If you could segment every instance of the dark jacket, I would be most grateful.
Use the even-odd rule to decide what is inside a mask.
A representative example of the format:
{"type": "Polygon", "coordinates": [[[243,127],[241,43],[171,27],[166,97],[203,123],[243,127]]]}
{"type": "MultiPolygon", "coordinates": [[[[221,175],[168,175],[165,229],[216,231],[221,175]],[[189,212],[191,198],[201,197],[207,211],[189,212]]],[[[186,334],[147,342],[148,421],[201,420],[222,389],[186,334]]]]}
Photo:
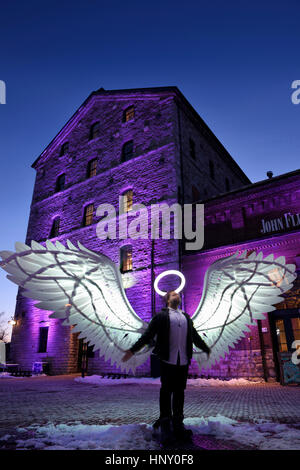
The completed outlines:
{"type": "MultiPolygon", "coordinates": [[[[155,335],[157,335],[155,346],[153,350],[153,354],[156,354],[161,360],[169,360],[169,332],[170,328],[169,309],[165,306],[161,311],[152,318],[146,330],[137,341],[129,350],[133,353],[139,351],[145,344],[152,346],[155,335]]],[[[187,333],[187,351],[188,363],[190,364],[193,352],[193,343],[199,348],[208,354],[211,350],[205,343],[199,335],[193,325],[192,319],[185,312],[181,312],[186,316],[188,322],[187,333]]]]}

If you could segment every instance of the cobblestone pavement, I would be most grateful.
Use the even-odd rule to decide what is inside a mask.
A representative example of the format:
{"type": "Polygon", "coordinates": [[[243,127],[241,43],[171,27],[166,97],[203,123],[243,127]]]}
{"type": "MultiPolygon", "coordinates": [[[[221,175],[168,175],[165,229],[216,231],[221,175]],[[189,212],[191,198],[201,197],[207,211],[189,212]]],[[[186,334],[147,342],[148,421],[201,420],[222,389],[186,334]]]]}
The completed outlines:
{"type": "MultiPolygon", "coordinates": [[[[99,387],[95,385],[78,383],[74,381],[75,375],[47,377],[0,379],[0,437],[8,433],[12,433],[17,427],[25,427],[32,424],[44,424],[50,421],[55,424],[79,421],[84,424],[112,424],[147,423],[152,424],[158,417],[159,385],[125,384],[99,387]]],[[[269,421],[284,423],[300,423],[300,387],[283,387],[276,383],[239,386],[216,387],[218,386],[201,387],[187,386],[185,397],[185,417],[214,416],[218,414],[241,421],[253,422],[258,418],[263,418],[269,421]]],[[[207,448],[233,448],[224,442],[212,443],[213,439],[206,436],[207,448]]]]}

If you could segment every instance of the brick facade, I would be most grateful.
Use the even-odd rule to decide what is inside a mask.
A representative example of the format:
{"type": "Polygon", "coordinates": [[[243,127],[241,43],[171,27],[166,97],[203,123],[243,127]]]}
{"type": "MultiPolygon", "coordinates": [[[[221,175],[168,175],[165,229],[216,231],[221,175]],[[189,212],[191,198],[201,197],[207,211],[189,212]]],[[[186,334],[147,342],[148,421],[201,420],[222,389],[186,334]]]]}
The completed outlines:
{"type": "MultiPolygon", "coordinates": [[[[162,305],[162,299],[152,292],[151,274],[155,276],[166,269],[182,269],[187,272],[188,285],[194,288],[194,281],[189,279],[191,255],[182,253],[182,247],[178,240],[101,240],[97,238],[96,231],[97,222],[96,209],[100,204],[109,203],[118,208],[119,196],[129,189],[133,189],[133,202],[147,205],[164,202],[170,205],[176,202],[182,203],[195,201],[195,194],[202,200],[215,197],[229,190],[236,191],[250,184],[249,180],[211,131],[175,86],[160,88],[106,91],[102,89],[92,93],[33,164],[36,176],[26,239],[26,244],[33,240],[43,242],[49,238],[54,218],[60,217],[59,236],[54,239],[63,243],[68,239],[75,243],[79,240],[88,248],[107,254],[115,263],[120,264],[120,248],[128,243],[132,245],[134,285],[126,290],[128,298],[138,315],[148,321],[162,305]],[[87,205],[94,203],[93,225],[83,227],[84,210],[87,205]],[[133,141],[133,154],[130,160],[122,162],[122,147],[128,141],[133,141]],[[88,162],[97,159],[97,175],[87,179],[88,162]],[[127,122],[123,120],[124,111],[131,106],[135,108],[135,118],[127,122]],[[65,185],[63,191],[55,192],[58,176],[65,174],[65,185]],[[90,140],[91,126],[99,121],[99,134],[90,140]],[[68,143],[68,150],[62,155],[62,145],[68,143]]],[[[12,360],[18,362],[22,368],[31,368],[33,361],[42,360],[49,362],[52,374],[70,373],[78,370],[78,334],[72,334],[70,328],[62,325],[60,320],[48,319],[49,312],[36,309],[32,301],[18,293],[15,317],[19,320],[13,330],[11,352],[12,360]],[[47,352],[38,352],[39,328],[44,325],[49,327],[47,352]]],[[[224,199],[222,209],[218,200],[216,207],[208,202],[208,220],[230,220],[234,228],[241,227],[240,212],[228,211],[228,204],[224,199]]],[[[114,368],[97,353],[89,361],[89,373],[111,372],[114,368]]],[[[191,297],[187,288],[183,305],[192,313],[191,297]]],[[[138,369],[137,375],[150,374],[149,361],[138,369]]],[[[234,205],[238,197],[238,192],[229,203],[234,205]]],[[[196,264],[201,253],[192,256],[196,264]]],[[[201,286],[197,285],[197,299],[200,294],[201,286]]],[[[161,287],[167,287],[168,280],[164,280],[161,287]]],[[[219,240],[215,240],[213,246],[217,246],[219,240]]],[[[258,349],[256,342],[253,351],[258,349]]]]}

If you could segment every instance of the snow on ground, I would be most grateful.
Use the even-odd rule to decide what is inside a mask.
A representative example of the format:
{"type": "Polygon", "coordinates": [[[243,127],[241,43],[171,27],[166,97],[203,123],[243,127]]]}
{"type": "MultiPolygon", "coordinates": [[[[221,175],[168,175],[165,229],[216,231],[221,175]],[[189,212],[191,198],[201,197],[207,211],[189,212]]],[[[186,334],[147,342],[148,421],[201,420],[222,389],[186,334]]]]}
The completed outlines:
{"type": "MultiPolygon", "coordinates": [[[[156,384],[160,385],[160,378],[137,377],[123,378],[118,379],[108,378],[104,377],[100,375],[93,375],[91,376],[81,377],[77,377],[74,379],[76,382],[92,384],[101,386],[102,385],[113,385],[136,384],[156,384]]],[[[254,385],[258,383],[262,383],[265,381],[263,379],[254,381],[250,381],[243,378],[227,380],[198,378],[196,379],[188,379],[187,384],[199,387],[212,386],[233,386],[250,385],[254,385]]]]}
{"type": "MultiPolygon", "coordinates": [[[[17,439],[17,449],[37,449],[56,450],[61,449],[70,450],[83,449],[122,450],[145,449],[152,450],[159,449],[158,443],[152,438],[152,426],[146,423],[117,425],[86,425],[79,422],[71,424],[59,424],[55,425],[51,423],[41,426],[35,424],[25,428],[18,428],[18,431],[29,435],[29,439],[17,439]]],[[[300,429],[295,425],[288,425],[268,422],[264,420],[259,420],[255,423],[242,423],[221,415],[206,417],[187,418],[184,422],[187,428],[192,429],[194,434],[209,435],[216,439],[229,440],[260,450],[268,449],[277,450],[283,449],[300,450],[300,429]]]]}
{"type": "MultiPolygon", "coordinates": [[[[16,379],[14,378],[20,379],[24,379],[29,377],[21,376],[15,376],[8,372],[1,372],[0,375],[0,379],[3,378],[9,378],[16,379]]],[[[46,376],[46,374],[37,374],[39,375],[34,375],[30,376],[31,378],[36,377],[46,376]]]]}
{"type": "Polygon", "coordinates": [[[0,379],[3,378],[26,378],[24,377],[17,377],[13,376],[8,372],[1,372],[0,375],[0,379]]]}

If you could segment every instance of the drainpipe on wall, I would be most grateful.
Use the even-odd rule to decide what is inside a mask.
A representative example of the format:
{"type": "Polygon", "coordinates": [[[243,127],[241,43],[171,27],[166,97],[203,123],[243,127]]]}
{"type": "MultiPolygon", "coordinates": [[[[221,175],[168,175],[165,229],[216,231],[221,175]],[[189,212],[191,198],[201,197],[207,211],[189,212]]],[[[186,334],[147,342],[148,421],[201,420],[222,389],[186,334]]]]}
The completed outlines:
{"type": "MultiPolygon", "coordinates": [[[[180,111],[179,104],[177,103],[177,111],[178,129],[179,145],[180,167],[180,172],[181,188],[182,189],[178,188],[178,202],[180,202],[182,209],[185,201],[184,186],[183,163],[182,141],[181,132],[181,126],[180,111]]],[[[178,239],[178,261],[179,271],[182,272],[182,259],[183,243],[183,239],[178,239]]],[[[182,309],[185,310],[184,294],[182,294],[182,309]]],[[[183,217],[182,220],[182,234],[184,233],[183,228],[183,217]]]]}

